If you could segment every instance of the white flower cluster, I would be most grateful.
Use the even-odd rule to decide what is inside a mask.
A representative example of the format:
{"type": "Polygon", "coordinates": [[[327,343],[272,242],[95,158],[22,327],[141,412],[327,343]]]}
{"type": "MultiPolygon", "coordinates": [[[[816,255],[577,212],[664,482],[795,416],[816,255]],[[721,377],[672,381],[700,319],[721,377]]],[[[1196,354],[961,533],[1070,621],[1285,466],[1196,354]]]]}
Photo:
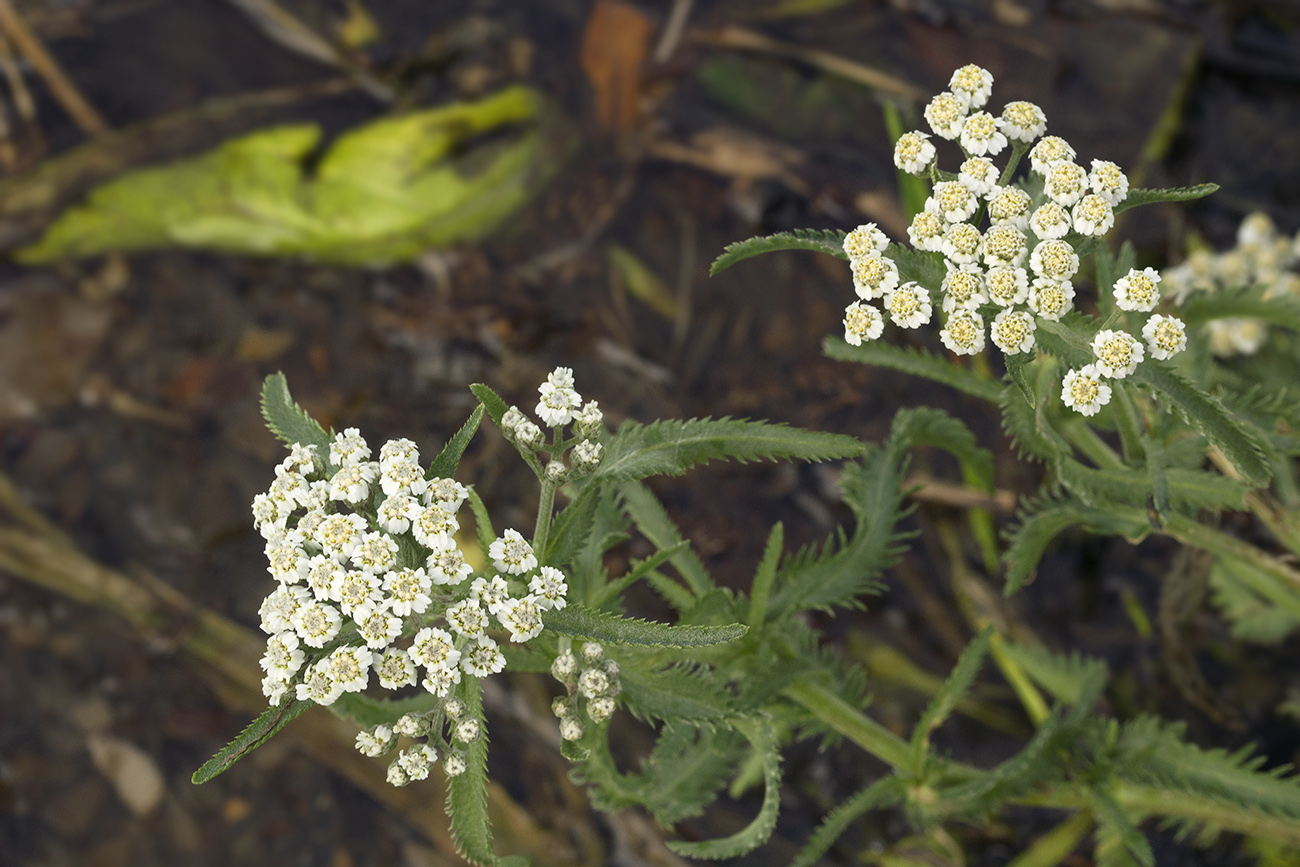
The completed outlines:
{"type": "MultiPolygon", "coordinates": [[[[924,114],[934,135],[959,142],[966,157],[956,176],[940,174],[928,200],[907,231],[914,248],[943,254],[947,273],[934,300],[932,290],[911,282],[901,283],[898,268],[884,253],[889,240],[872,224],[861,226],[844,239],[859,300],[846,308],[844,340],[854,345],[881,336],[885,312],[898,326],[911,329],[930,322],[937,305],[945,320],[939,336],[947,348],[959,356],[983,352],[987,336],[1006,355],[1032,352],[1038,320],[1058,320],[1072,308],[1075,292],[1071,281],[1080,262],[1068,237],[1103,235],[1114,225],[1113,207],[1127,196],[1128,180],[1115,164],[1094,159],[1091,173],[1075,163],[1075,149],[1058,137],[1041,138],[1029,152],[1032,173],[1042,180],[1042,192],[1036,197],[1008,182],[992,159],[1013,143],[1023,149],[1046,131],[1046,118],[1039,106],[1021,101],[1007,103],[998,117],[984,110],[992,91],[992,74],[971,64],[954,71],[948,90],[933,97],[924,114]],[[883,299],[883,312],[866,302],[883,299]],[[987,214],[988,228],[979,228],[987,214]]],[[[902,170],[920,174],[930,173],[937,152],[925,132],[902,135],[895,147],[895,165],[902,170]]]]}
{"type": "MultiPolygon", "coordinates": [[[[382,688],[394,691],[421,683],[432,694],[445,699],[464,673],[481,677],[500,671],[506,661],[488,629],[506,630],[513,642],[525,642],[542,632],[542,611],[564,607],[567,585],[563,574],[551,567],[540,567],[530,544],[516,530],[507,530],[489,546],[494,574],[476,576],[456,542],[457,514],[469,491],[450,478],[427,478],[414,443],[403,439],[386,442],[373,462],[370,447],[354,428],[335,436],[326,457],[310,445],[294,444],[267,493],[256,496],[253,505],[254,524],[265,539],[268,568],[278,583],[260,607],[262,629],[268,634],[263,692],[272,704],[291,691],[299,699],[329,705],[345,693],[366,690],[373,670],[382,688]]],[[[437,758],[434,752],[418,751],[400,761],[406,779],[419,779],[418,762],[437,758]]]]}
{"type": "MultiPolygon", "coordinates": [[[[1104,236],[1114,225],[1114,208],[1128,197],[1129,180],[1115,163],[1094,159],[1088,171],[1076,162],[1076,149],[1058,136],[1044,136],[1047,120],[1040,107],[1022,100],[1006,104],[998,117],[985,110],[994,80],[988,71],[969,64],[953,73],[948,90],[934,97],[923,113],[934,135],[959,142],[966,158],[956,176],[934,171],[936,181],[930,196],[907,230],[913,247],[944,255],[946,274],[933,301],[930,289],[901,280],[897,265],[885,255],[889,240],[871,223],[848,233],[844,242],[859,299],[845,309],[845,341],[855,346],[882,335],[886,313],[898,326],[911,329],[930,322],[936,305],[945,319],[939,334],[945,348],[960,356],[982,353],[988,339],[1007,356],[1034,352],[1039,321],[1059,321],[1074,306],[1075,290],[1072,281],[1081,264],[1075,245],[1084,238],[1104,236]],[[1027,148],[1036,194],[1009,182],[1010,167],[1000,171],[991,159],[1015,143],[1013,162],[1027,148]],[[867,302],[883,298],[883,312],[867,302]]],[[[1063,401],[1090,416],[1110,399],[1110,388],[1102,379],[1125,377],[1144,357],[1144,346],[1126,333],[1107,330],[1098,335],[1093,347],[1098,361],[1064,377],[1063,401]]],[[[1125,276],[1114,288],[1120,309],[1151,311],[1159,300],[1158,275],[1148,269],[1125,276]]],[[[937,153],[926,132],[909,132],[896,143],[895,165],[903,171],[929,175],[937,153]]],[[[1142,332],[1152,356],[1163,359],[1181,350],[1186,343],[1181,321],[1153,315],[1142,332]]]]}
{"type": "MultiPolygon", "coordinates": [[[[1162,272],[1166,288],[1180,304],[1195,293],[1215,293],[1228,288],[1266,286],[1265,298],[1300,296],[1300,276],[1295,270],[1300,263],[1300,232],[1292,238],[1280,233],[1268,214],[1257,212],[1245,216],[1238,229],[1236,247],[1217,254],[1208,249],[1195,250],[1179,265],[1162,272]]],[[[1211,351],[1220,357],[1254,354],[1264,345],[1268,334],[1267,325],[1261,320],[1249,318],[1224,318],[1212,320],[1206,325],[1211,351]]]]}
{"type": "MultiPolygon", "coordinates": [[[[545,469],[550,481],[562,482],[572,474],[578,476],[588,475],[597,468],[603,456],[603,445],[596,439],[603,430],[603,415],[596,401],[583,402],[575,387],[571,368],[557,367],[539,388],[540,399],[534,411],[549,426],[557,430],[572,422],[574,438],[561,444],[552,455],[552,459],[545,469]],[[571,448],[569,467],[564,464],[562,452],[571,448]]],[[[501,428],[506,437],[531,453],[544,448],[545,439],[540,427],[515,406],[511,406],[502,417],[501,428]]]]}
{"type": "Polygon", "coordinates": [[[585,730],[581,714],[585,706],[587,718],[599,725],[612,716],[616,706],[615,699],[621,691],[618,662],[605,658],[604,648],[599,644],[592,642],[582,645],[578,655],[566,650],[557,657],[551,667],[551,674],[567,688],[568,696],[554,699],[552,709],[558,719],[562,738],[568,742],[580,739],[585,730]]]}

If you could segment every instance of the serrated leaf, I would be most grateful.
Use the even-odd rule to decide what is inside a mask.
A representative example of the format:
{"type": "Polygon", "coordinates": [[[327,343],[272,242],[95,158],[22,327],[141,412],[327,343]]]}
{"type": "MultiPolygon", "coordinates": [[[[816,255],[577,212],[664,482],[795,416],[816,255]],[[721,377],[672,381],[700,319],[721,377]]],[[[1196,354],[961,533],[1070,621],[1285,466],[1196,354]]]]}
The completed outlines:
{"type": "Polygon", "coordinates": [[[911,744],[912,772],[919,777],[924,773],[927,750],[931,733],[942,724],[969,690],[982,665],[994,632],[994,628],[990,623],[965,648],[949,676],[929,704],[914,729],[911,744]]]}
{"type": "Polygon", "coordinates": [[[599,485],[587,484],[569,504],[554,518],[542,563],[558,567],[569,563],[576,557],[592,531],[597,503],[603,493],[608,493],[599,485]]]}
{"type": "Polygon", "coordinates": [[[1045,689],[1060,702],[1075,706],[1086,696],[1088,684],[1108,678],[1108,670],[1104,662],[1075,653],[1068,655],[1056,654],[1044,649],[1026,646],[1008,640],[1004,642],[1003,649],[1037,684],[1045,689]]]}
{"type": "Polygon", "coordinates": [[[454,434],[431,464],[425,477],[426,479],[451,478],[457,469],[460,459],[479,426],[484,413],[484,407],[481,403],[472,412],[465,424],[454,434]]]}
{"type": "MultiPolygon", "coordinates": [[[[1117,504],[1145,509],[1148,498],[1156,494],[1150,469],[1146,475],[1129,470],[1096,469],[1069,458],[1061,458],[1055,466],[1061,483],[1084,504],[1099,508],[1117,504]]],[[[1170,501],[1193,513],[1199,509],[1243,509],[1245,497],[1250,489],[1242,483],[1217,473],[1169,466],[1161,473],[1166,495],[1170,501]]],[[[1167,523],[1172,512],[1167,509],[1161,516],[1167,523]]]]}
{"type": "Polygon", "coordinates": [[[767,615],[773,583],[784,546],[784,527],[779,521],[771,530],[761,559],[751,586],[751,594],[747,622],[750,627],[756,630],[761,629],[767,615]]]}
{"type": "Polygon", "coordinates": [[[269,708],[246,727],[235,740],[219,751],[192,775],[192,783],[202,784],[229,769],[233,764],[264,743],[290,721],[312,707],[315,703],[311,701],[297,701],[286,697],[280,704],[269,708]]]}
{"type": "MultiPolygon", "coordinates": [[[[649,488],[638,482],[624,482],[618,485],[625,509],[639,531],[658,549],[672,548],[682,541],[680,531],[649,488]]],[[[714,587],[714,582],[695,553],[689,547],[676,554],[669,560],[687,583],[691,594],[695,597],[702,596],[714,587]]],[[[680,600],[667,599],[679,611],[684,610],[680,600]]],[[[659,585],[651,576],[651,584],[659,585]]]]}
{"type": "Polygon", "coordinates": [[[710,277],[715,275],[740,261],[766,253],[787,250],[807,250],[825,253],[847,260],[848,256],[843,249],[843,240],[846,233],[839,230],[817,230],[798,229],[766,236],[752,238],[725,246],[723,253],[710,266],[710,277]]]}
{"type": "MultiPolygon", "coordinates": [[[[1140,437],[1147,463],[1152,490],[1153,505],[1162,524],[1168,522],[1172,513],[1171,496],[1165,452],[1163,446],[1159,439],[1144,432],[1140,437]]],[[[1243,505],[1245,492],[1243,489],[1242,494],[1243,505]]]]}
{"type": "Polygon", "coordinates": [[[1268,581],[1275,591],[1288,594],[1294,603],[1294,594],[1267,575],[1240,561],[1232,561],[1220,558],[1212,568],[1209,578],[1213,603],[1223,614],[1229,625],[1233,637],[1237,640],[1275,645],[1300,626],[1300,614],[1279,605],[1271,595],[1260,592],[1253,587],[1262,581],[1268,581]],[[1237,575],[1240,570],[1255,579],[1243,580],[1237,575]]]}
{"type": "Polygon", "coordinates": [[[629,665],[621,671],[619,679],[629,710],[639,717],[671,722],[676,721],[705,722],[718,721],[734,713],[731,697],[707,669],[675,666],[655,671],[629,665]]]}
{"type": "Polygon", "coordinates": [[[864,447],[857,439],[843,435],[803,430],[779,424],[726,418],[657,421],[648,425],[629,421],[605,442],[605,454],[592,479],[637,480],[654,475],[681,475],[692,466],[717,459],[728,459],[743,462],[751,460],[785,458],[815,461],[853,456],[861,453],[864,447]]]}
{"type": "Polygon", "coordinates": [[[379,725],[391,725],[406,713],[425,713],[437,706],[440,700],[431,694],[421,694],[395,699],[378,699],[359,693],[345,693],[329,706],[331,711],[336,715],[354,721],[360,728],[369,729],[379,725]]]}
{"type": "Polygon", "coordinates": [[[1010,544],[1003,556],[1007,571],[1004,593],[1009,596],[1019,590],[1031,577],[1049,545],[1056,536],[1067,528],[1078,525],[1093,533],[1120,535],[1128,539],[1139,538],[1151,529],[1144,514],[1135,510],[1114,509],[1102,510],[1089,507],[1077,502],[1048,500],[1032,506],[1020,513],[1018,525],[1009,534],[1010,544]]]}
{"type": "Polygon", "coordinates": [[[902,410],[897,413],[891,428],[891,436],[907,443],[907,448],[922,445],[944,449],[958,459],[969,483],[991,493],[994,486],[994,466],[992,452],[977,445],[974,435],[965,423],[938,409],[921,407],[902,410]]]}
{"type": "Polygon", "coordinates": [[[1165,363],[1149,360],[1137,367],[1132,376],[1149,387],[1158,401],[1172,405],[1191,424],[1227,457],[1245,481],[1255,487],[1267,486],[1271,477],[1271,470],[1263,455],[1262,447],[1253,431],[1232,417],[1220,401],[1198,388],[1165,363]]]}
{"type": "MultiPolygon", "coordinates": [[[[485,724],[478,739],[463,747],[467,769],[462,773],[447,780],[446,811],[450,819],[450,829],[459,854],[473,865],[496,865],[497,859],[493,849],[491,823],[488,811],[487,784],[488,733],[485,724]]],[[[481,688],[477,677],[466,675],[458,691],[466,707],[465,714],[468,718],[483,719],[481,688]]]]}
{"type": "Polygon", "coordinates": [[[475,527],[476,537],[479,543],[482,562],[491,563],[490,548],[491,544],[497,539],[487,509],[481,498],[474,489],[470,487],[468,501],[475,519],[475,527]]]}
{"type": "Polygon", "coordinates": [[[480,402],[496,425],[500,426],[502,417],[509,408],[505,402],[487,385],[479,383],[469,385],[470,390],[480,402]]]}
{"type": "Polygon", "coordinates": [[[746,827],[728,837],[698,842],[668,841],[666,845],[679,855],[704,859],[723,859],[737,857],[753,850],[768,840],[775,826],[780,807],[781,759],[776,736],[769,721],[762,719],[742,719],[735,722],[735,728],[744,735],[761,761],[764,781],[764,797],[758,814],[746,827]]]}
{"type": "Polygon", "coordinates": [[[807,548],[786,560],[778,570],[769,608],[771,619],[783,618],[801,610],[828,610],[835,606],[856,604],[859,595],[880,591],[879,574],[895,560],[899,538],[894,525],[902,516],[902,472],[899,455],[892,449],[873,449],[863,461],[846,465],[840,479],[844,501],[854,513],[855,525],[852,537],[846,541],[841,530],[819,549],[807,548]]]}
{"type": "Polygon", "coordinates": [[[878,780],[840,804],[825,818],[791,863],[789,867],[812,867],[831,847],[849,826],[871,810],[891,807],[903,800],[904,786],[897,777],[891,776],[878,780]]]}
{"type": "Polygon", "coordinates": [[[721,626],[674,626],[621,617],[617,615],[593,610],[577,604],[571,604],[562,609],[553,609],[543,613],[543,621],[546,629],[563,635],[615,645],[629,645],[651,647],[693,647],[714,645],[735,640],[747,632],[747,627],[738,623],[721,626]]]}
{"type": "Polygon", "coordinates": [[[261,397],[261,411],[268,427],[275,436],[288,444],[314,445],[322,461],[328,462],[332,437],[320,424],[303,410],[291,397],[284,374],[278,372],[268,376],[264,382],[261,397]]]}
{"type": "Polygon", "coordinates": [[[912,375],[923,377],[993,403],[999,402],[1004,387],[1001,382],[982,378],[971,372],[925,350],[900,348],[879,340],[865,342],[859,346],[851,346],[838,337],[828,337],[823,340],[823,354],[832,359],[890,368],[912,375]]]}
{"type": "Polygon", "coordinates": [[[1106,857],[1107,851],[1117,845],[1123,848],[1140,867],[1155,867],[1155,857],[1149,842],[1136,825],[1125,814],[1123,810],[1107,792],[1093,788],[1089,793],[1089,799],[1098,827],[1098,855],[1106,857]]]}
{"type": "Polygon", "coordinates": [[[1206,183],[1186,187],[1158,189],[1131,188],[1124,201],[1114,207],[1114,213],[1118,214],[1130,208],[1153,203],[1193,201],[1209,195],[1219,190],[1219,185],[1212,183],[1206,183]]]}

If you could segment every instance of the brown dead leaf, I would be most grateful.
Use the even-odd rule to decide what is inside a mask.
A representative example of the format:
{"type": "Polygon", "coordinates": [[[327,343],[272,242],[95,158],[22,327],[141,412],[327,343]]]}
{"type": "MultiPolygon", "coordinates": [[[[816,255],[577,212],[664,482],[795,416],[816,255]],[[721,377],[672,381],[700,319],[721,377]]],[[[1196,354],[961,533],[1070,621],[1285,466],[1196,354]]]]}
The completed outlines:
{"type": "Polygon", "coordinates": [[[595,91],[597,119],[602,130],[613,133],[622,133],[636,127],[642,88],[641,70],[648,54],[652,25],[648,18],[634,6],[614,0],[600,0],[594,7],[588,19],[580,51],[580,66],[595,91]]]}

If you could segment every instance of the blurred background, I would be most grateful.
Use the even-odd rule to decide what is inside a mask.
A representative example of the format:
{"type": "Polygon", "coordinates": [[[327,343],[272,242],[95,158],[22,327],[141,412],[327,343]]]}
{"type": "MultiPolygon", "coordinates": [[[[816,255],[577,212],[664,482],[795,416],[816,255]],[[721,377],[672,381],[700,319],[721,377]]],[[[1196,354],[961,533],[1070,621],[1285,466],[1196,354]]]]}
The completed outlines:
{"type": "MultiPolygon", "coordinates": [[[[430,3],[374,0],[0,0],[0,707],[0,865],[435,865],[459,863],[448,841],[438,781],[393,790],[350,746],[353,729],[315,711],[216,781],[195,788],[189,774],[260,711],[257,608],[270,582],[248,508],[283,452],[262,426],[257,401],[263,376],[283,369],[296,398],[328,427],[358,427],[373,442],[406,435],[433,456],[475,405],[467,384],[482,381],[524,407],[554,365],[572,366],[582,397],[599,401],[608,421],[713,415],[762,418],[879,440],[897,407],[933,404],[961,416],[998,455],[1002,506],[1038,483],[976,401],[903,376],[822,359],[820,339],[837,332],[853,286],[845,263],[803,252],[764,256],[709,279],[708,264],[732,241],[796,227],[849,228],[870,220],[906,240],[887,117],[917,129],[923,104],[969,61],[994,73],[993,105],[1033,100],[1080,157],[1117,161],[1138,187],[1218,182],[1221,192],[1186,207],[1154,206],[1129,215],[1110,237],[1135,242],[1141,265],[1176,265],[1192,242],[1227,249],[1244,214],[1265,211],[1284,233],[1300,230],[1300,14],[1293,0],[560,0],[430,3]],[[462,103],[453,135],[382,122],[462,103]],[[519,104],[493,115],[502,92],[519,104]]],[[[1191,610],[1188,644],[1170,648],[1150,628],[1174,547],[1067,537],[1009,613],[1059,645],[1105,657],[1115,673],[1111,710],[1183,719],[1202,746],[1257,743],[1272,765],[1297,761],[1300,694],[1296,640],[1264,649],[1232,641],[1210,611],[1191,610]]],[[[592,812],[559,755],[548,682],[508,673],[493,679],[488,703],[498,848],[551,864],[679,864],[660,838],[726,835],[753,815],[753,798],[728,801],[669,832],[632,810],[612,817],[592,812]]],[[[920,534],[868,611],[822,622],[827,638],[869,671],[878,719],[901,726],[925,704],[924,674],[945,674],[970,634],[948,590],[937,520],[956,514],[927,501],[911,521],[920,534]]],[[[655,488],[721,582],[745,588],[771,522],[784,520],[790,548],[825,538],[842,520],[833,467],[765,464],[706,467],[655,488]]],[[[821,753],[793,746],[776,836],[747,863],[784,864],[828,810],[878,769],[852,749],[821,753]]],[[[490,503],[499,526],[531,527],[535,482],[495,430],[483,429],[458,473],[490,503]]],[[[912,863],[1001,865],[1057,819],[1025,811],[960,838],[966,859],[912,863]]],[[[1007,754],[1026,724],[1004,710],[991,728],[961,721],[943,734],[965,759],[988,764],[1007,754]]],[[[909,833],[902,815],[850,832],[827,859],[859,864],[909,833]]],[[[1154,833],[1159,864],[1255,864],[1232,838],[1199,851],[1154,833]]],[[[645,738],[625,719],[614,735],[631,763],[645,738]]],[[[954,466],[916,462],[917,477],[959,480],[954,466]]],[[[641,616],[664,616],[652,598],[631,594],[641,616]]],[[[893,335],[937,348],[934,333],[893,335]]],[[[646,556],[634,541],[619,556],[646,556]]]]}

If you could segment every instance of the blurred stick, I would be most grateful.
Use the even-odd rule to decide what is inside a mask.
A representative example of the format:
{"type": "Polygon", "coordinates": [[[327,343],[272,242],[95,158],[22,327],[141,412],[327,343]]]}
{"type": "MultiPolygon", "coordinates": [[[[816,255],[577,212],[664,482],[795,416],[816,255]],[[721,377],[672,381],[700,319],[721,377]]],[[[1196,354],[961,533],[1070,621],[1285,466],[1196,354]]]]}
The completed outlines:
{"type": "Polygon", "coordinates": [[[98,135],[108,131],[110,127],[95,108],[88,102],[40,40],[30,29],[9,0],[0,0],[0,29],[31,64],[33,68],[43,79],[54,97],[79,127],[89,135],[98,135]]]}
{"type": "Polygon", "coordinates": [[[366,91],[381,101],[390,102],[395,98],[393,88],[362,67],[343,49],[324,37],[272,0],[228,0],[231,4],[241,10],[264,35],[292,51],[319,62],[345,71],[366,91]]]}
{"type": "Polygon", "coordinates": [[[695,40],[720,47],[790,58],[802,62],[826,72],[869,87],[917,102],[924,102],[929,98],[909,83],[875,69],[817,49],[812,49],[775,40],[760,33],[733,26],[729,26],[715,30],[693,33],[695,40]]]}
{"type": "MultiPolygon", "coordinates": [[[[0,474],[0,570],[93,607],[105,609],[121,617],[145,643],[158,650],[177,651],[190,659],[228,710],[255,714],[264,710],[258,662],[265,646],[258,635],[218,614],[193,604],[187,597],[146,572],[133,577],[89,560],[68,536],[24,502],[10,479],[0,474]]],[[[439,774],[401,789],[388,784],[382,764],[359,754],[352,745],[356,727],[317,707],[302,716],[281,733],[300,745],[317,760],[364,791],[405,820],[442,851],[452,855],[456,850],[443,809],[445,789],[439,774]]],[[[542,827],[497,784],[489,782],[488,803],[499,847],[508,852],[523,852],[540,864],[602,864],[604,852],[577,852],[566,838],[542,827]]]]}

